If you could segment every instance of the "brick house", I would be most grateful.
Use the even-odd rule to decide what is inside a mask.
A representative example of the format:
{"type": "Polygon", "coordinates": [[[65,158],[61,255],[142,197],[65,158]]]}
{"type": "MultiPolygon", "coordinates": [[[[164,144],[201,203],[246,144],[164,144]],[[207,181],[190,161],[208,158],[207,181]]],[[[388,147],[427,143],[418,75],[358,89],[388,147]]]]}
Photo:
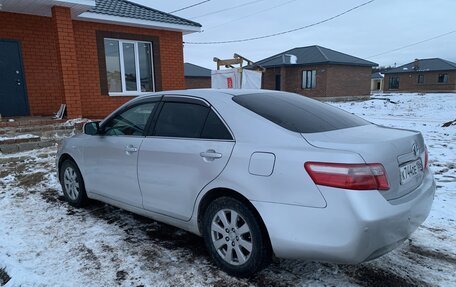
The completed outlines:
{"type": "Polygon", "coordinates": [[[311,97],[365,96],[370,94],[371,76],[372,67],[378,64],[333,50],[319,46],[310,46],[292,49],[267,58],[255,63],[266,68],[262,81],[262,88],[267,89],[287,91],[292,92],[311,97]]]}
{"type": "Polygon", "coordinates": [[[386,92],[398,91],[403,92],[456,92],[456,63],[438,58],[432,58],[428,59],[417,59],[414,61],[404,65],[385,71],[384,90],[386,92]]]}
{"type": "Polygon", "coordinates": [[[184,67],[185,87],[186,89],[205,88],[210,88],[211,86],[211,70],[200,66],[189,63],[184,63],[184,67]]]}
{"type": "Polygon", "coordinates": [[[377,72],[372,73],[371,78],[371,91],[374,92],[378,92],[383,90],[384,82],[384,76],[381,72],[377,71],[377,72]]]}
{"type": "Polygon", "coordinates": [[[81,116],[99,118],[104,116],[134,96],[153,91],[184,88],[183,45],[182,38],[184,34],[200,31],[200,24],[179,17],[123,0],[2,0],[0,5],[0,88],[0,114],[7,116],[40,115],[52,115],[63,103],[67,105],[67,113],[70,118],[81,116]]]}

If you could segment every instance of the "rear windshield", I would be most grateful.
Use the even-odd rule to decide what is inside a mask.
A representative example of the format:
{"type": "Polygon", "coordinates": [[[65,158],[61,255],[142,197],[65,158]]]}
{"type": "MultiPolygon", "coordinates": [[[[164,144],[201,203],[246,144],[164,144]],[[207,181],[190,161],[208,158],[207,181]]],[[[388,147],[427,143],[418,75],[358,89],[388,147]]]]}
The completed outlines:
{"type": "Polygon", "coordinates": [[[329,131],[371,124],[370,123],[358,117],[328,104],[325,104],[309,98],[295,94],[277,92],[279,93],[272,93],[250,94],[236,96],[232,99],[240,105],[288,130],[301,133],[311,133],[329,131]]]}

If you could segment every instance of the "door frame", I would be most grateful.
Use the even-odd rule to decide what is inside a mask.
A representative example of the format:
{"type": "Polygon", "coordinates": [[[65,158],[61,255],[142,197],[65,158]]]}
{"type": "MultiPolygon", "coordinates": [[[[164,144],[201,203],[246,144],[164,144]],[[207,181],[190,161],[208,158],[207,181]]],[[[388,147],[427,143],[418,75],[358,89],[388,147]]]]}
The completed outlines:
{"type": "Polygon", "coordinates": [[[29,116],[31,115],[30,110],[30,106],[28,98],[28,92],[27,88],[25,71],[24,67],[22,49],[22,43],[19,39],[0,38],[0,42],[10,42],[17,43],[18,50],[19,56],[20,68],[22,72],[22,79],[24,92],[25,102],[25,108],[26,114],[23,116],[29,116]]]}

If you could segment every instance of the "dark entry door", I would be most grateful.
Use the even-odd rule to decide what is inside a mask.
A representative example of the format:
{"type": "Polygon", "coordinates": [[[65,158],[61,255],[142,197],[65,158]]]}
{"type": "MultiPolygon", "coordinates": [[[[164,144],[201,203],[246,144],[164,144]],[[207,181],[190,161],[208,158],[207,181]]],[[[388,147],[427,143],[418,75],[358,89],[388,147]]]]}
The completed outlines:
{"type": "Polygon", "coordinates": [[[19,44],[17,41],[9,40],[0,40],[0,114],[3,116],[23,116],[29,114],[27,98],[23,73],[21,53],[19,44]]]}
{"type": "Polygon", "coordinates": [[[281,89],[281,76],[280,74],[276,74],[275,77],[275,90],[276,90],[280,91],[281,89]]]}

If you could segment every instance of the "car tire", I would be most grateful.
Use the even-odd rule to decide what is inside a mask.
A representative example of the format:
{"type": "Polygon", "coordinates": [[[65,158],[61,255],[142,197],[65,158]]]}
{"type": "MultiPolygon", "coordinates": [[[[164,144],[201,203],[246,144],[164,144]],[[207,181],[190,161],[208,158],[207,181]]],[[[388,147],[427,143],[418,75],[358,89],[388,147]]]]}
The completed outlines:
{"type": "Polygon", "coordinates": [[[62,164],[60,168],[60,172],[59,177],[65,199],[68,203],[74,207],[82,207],[87,204],[88,200],[83,179],[83,178],[79,169],[75,162],[67,159],[62,164]]]}
{"type": "Polygon", "coordinates": [[[206,246],[214,262],[224,271],[230,275],[238,277],[248,277],[261,270],[267,266],[271,261],[272,255],[268,237],[265,231],[262,230],[261,221],[252,210],[240,201],[230,197],[220,197],[211,202],[204,213],[203,222],[203,235],[206,246]]]}

